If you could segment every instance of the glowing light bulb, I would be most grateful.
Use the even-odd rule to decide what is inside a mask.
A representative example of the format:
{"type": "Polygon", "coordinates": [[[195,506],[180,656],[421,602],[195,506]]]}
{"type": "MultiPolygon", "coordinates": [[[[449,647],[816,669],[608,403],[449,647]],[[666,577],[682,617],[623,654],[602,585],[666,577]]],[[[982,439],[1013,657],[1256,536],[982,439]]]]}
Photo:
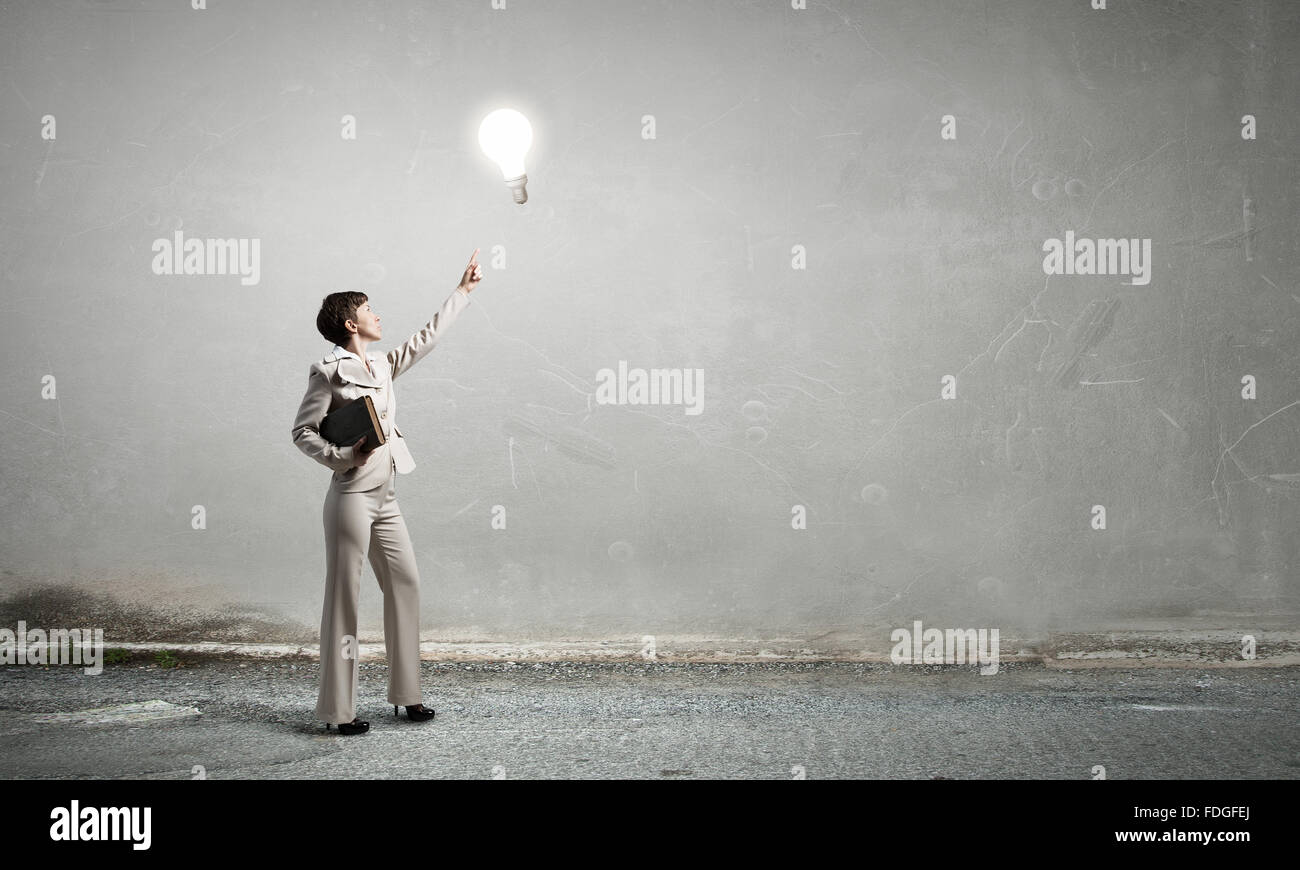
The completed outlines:
{"type": "Polygon", "coordinates": [[[479,142],[483,152],[499,166],[506,184],[511,188],[515,202],[521,204],[527,202],[526,177],[524,158],[532,144],[532,128],[525,116],[512,109],[498,109],[486,115],[479,128],[479,142]]]}

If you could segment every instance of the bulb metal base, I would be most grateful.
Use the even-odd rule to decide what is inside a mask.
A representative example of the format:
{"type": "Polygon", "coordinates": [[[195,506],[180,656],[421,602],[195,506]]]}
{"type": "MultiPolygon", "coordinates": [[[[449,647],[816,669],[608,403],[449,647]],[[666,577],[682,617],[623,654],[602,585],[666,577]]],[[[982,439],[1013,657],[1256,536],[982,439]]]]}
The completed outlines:
{"type": "Polygon", "coordinates": [[[505,183],[510,187],[513,194],[514,201],[518,204],[522,204],[527,202],[527,193],[526,189],[527,175],[524,174],[514,178],[505,179],[505,183]]]}

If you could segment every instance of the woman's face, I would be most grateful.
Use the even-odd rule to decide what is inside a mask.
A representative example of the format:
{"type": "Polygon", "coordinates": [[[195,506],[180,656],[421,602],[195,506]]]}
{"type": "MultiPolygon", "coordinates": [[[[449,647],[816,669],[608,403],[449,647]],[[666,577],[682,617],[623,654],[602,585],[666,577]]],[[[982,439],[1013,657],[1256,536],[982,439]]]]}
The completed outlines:
{"type": "Polygon", "coordinates": [[[374,313],[368,301],[358,307],[356,317],[352,322],[356,324],[358,337],[363,340],[370,341],[379,340],[382,336],[382,328],[378,315],[374,313]]]}

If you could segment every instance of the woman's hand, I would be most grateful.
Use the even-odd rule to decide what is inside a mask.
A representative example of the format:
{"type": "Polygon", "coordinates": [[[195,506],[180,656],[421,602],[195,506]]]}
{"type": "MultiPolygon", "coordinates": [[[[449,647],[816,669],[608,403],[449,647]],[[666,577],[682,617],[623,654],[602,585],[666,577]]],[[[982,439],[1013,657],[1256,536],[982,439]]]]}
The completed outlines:
{"type": "Polygon", "coordinates": [[[378,443],[368,448],[363,447],[367,440],[367,436],[363,436],[354,445],[354,458],[358,460],[354,468],[364,464],[368,461],[370,454],[378,447],[378,443]]]}
{"type": "Polygon", "coordinates": [[[463,289],[467,294],[473,290],[481,280],[482,274],[480,265],[476,261],[476,257],[480,249],[476,248],[463,275],[457,289],[463,289]]]}

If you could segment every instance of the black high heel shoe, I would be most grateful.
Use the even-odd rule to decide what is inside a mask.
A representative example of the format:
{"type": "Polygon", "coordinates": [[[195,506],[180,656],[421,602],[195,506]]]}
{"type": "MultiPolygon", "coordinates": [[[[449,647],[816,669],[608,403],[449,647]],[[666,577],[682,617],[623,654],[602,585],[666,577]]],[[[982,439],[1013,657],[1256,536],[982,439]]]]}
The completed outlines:
{"type": "MultiPolygon", "coordinates": [[[[357,717],[349,723],[339,723],[337,727],[340,734],[345,735],[350,735],[362,733],[368,731],[369,725],[368,721],[362,720],[357,717]]],[[[330,730],[330,723],[326,722],[327,730],[330,730]]]]}
{"type": "MultiPolygon", "coordinates": [[[[407,705],[406,707],[408,718],[414,721],[425,721],[434,718],[435,714],[435,710],[425,707],[422,703],[415,705],[407,705]]],[[[398,718],[398,706],[394,704],[394,715],[398,718]]]]}

